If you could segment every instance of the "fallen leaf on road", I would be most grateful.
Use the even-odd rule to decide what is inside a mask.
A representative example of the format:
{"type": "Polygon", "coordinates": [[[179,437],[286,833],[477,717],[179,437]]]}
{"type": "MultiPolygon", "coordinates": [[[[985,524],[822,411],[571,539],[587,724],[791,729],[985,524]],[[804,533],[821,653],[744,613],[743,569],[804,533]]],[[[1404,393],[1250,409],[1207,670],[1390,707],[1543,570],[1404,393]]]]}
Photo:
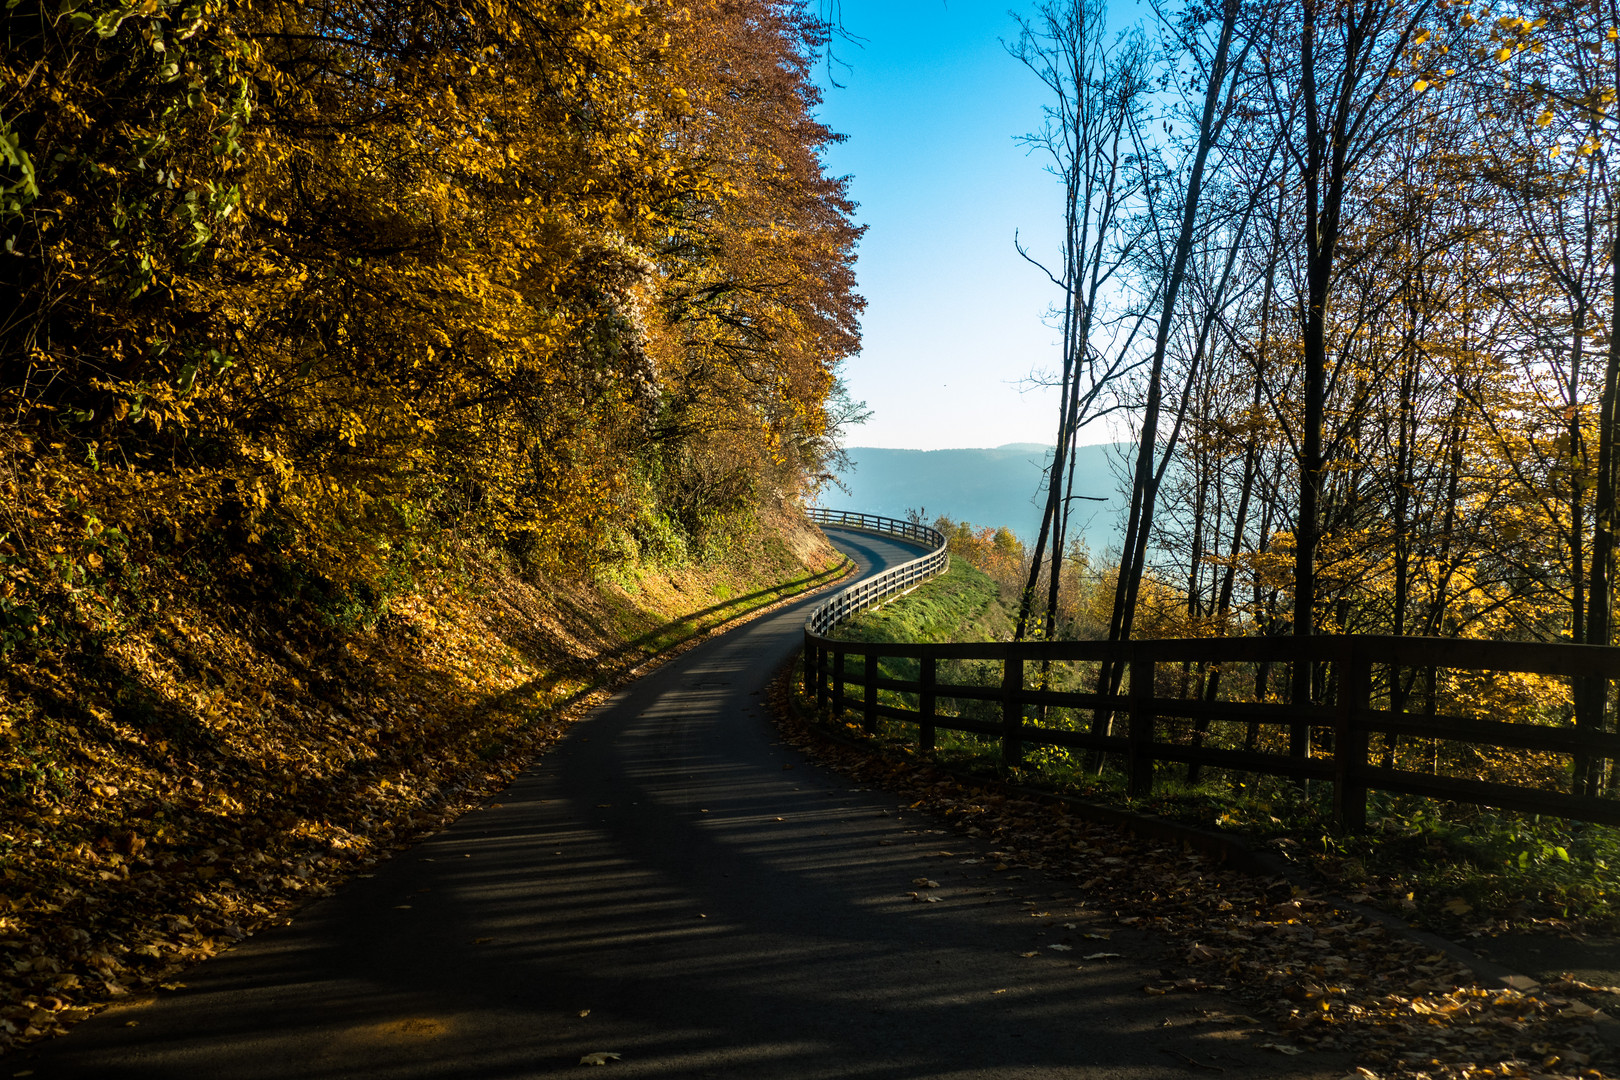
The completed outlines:
{"type": "Polygon", "coordinates": [[[1052,944],[1047,946],[1048,950],[1064,952],[1072,951],[1072,946],[1064,944],[1052,944]]]}
{"type": "MultiPolygon", "coordinates": [[[[1620,1080],[1620,1072],[1586,1066],[1606,1052],[1594,1023],[1613,990],[1572,979],[1502,986],[1480,980],[1460,962],[1405,938],[1401,928],[1339,905],[1298,880],[1257,878],[1227,871],[1200,857],[1124,835],[1109,825],[1042,813],[1032,800],[966,787],[920,763],[877,758],[865,751],[826,750],[826,758],[863,778],[880,776],[941,814],[966,837],[986,837],[998,850],[958,860],[964,868],[982,863],[982,871],[1044,866],[1075,882],[1092,919],[1113,914],[1113,926],[1154,930],[1168,939],[1170,965],[1191,962],[1209,981],[1182,978],[1188,971],[1162,968],[1150,992],[1237,990],[1254,1015],[1231,1015],[1204,1028],[1204,1036],[1293,1057],[1315,1048],[1356,1056],[1356,1065],[1384,1080],[1481,1080],[1490,1076],[1520,1080],[1620,1080]]],[[[1136,958],[1138,951],[1061,958],[1082,974],[1115,960],[1136,958]]],[[[1379,903],[1416,907],[1409,894],[1403,903],[1392,880],[1378,882],[1379,903]]],[[[1111,940],[1107,933],[1076,930],[1062,940],[1089,939],[1086,948],[1111,940]]],[[[1374,892],[1366,888],[1351,898],[1365,903],[1374,892]]],[[[1045,956],[1043,943],[1021,957],[1045,956]]],[[[1544,930],[1561,929],[1563,922],[1548,919],[1544,930]]]]}
{"type": "Polygon", "coordinates": [[[1179,991],[1193,991],[1209,989],[1224,990],[1224,986],[1212,986],[1198,979],[1188,978],[1161,985],[1147,985],[1143,987],[1144,991],[1151,995],[1162,995],[1179,991]]]}
{"type": "Polygon", "coordinates": [[[1201,1018],[1201,1022],[1247,1025],[1257,1025],[1261,1022],[1254,1017],[1246,1014],[1217,1012],[1204,1012],[1201,1018]]]}
{"type": "Polygon", "coordinates": [[[579,1063],[583,1065],[590,1065],[597,1066],[604,1065],[611,1061],[622,1060],[622,1054],[615,1052],[593,1052],[582,1056],[579,1063]]]}
{"type": "Polygon", "coordinates": [[[1287,1044],[1279,1043],[1266,1043],[1264,1044],[1259,1044],[1259,1049],[1273,1050],[1286,1055],[1293,1056],[1302,1054],[1306,1051],[1298,1047],[1287,1044]]]}
{"type": "Polygon", "coordinates": [[[939,882],[925,877],[920,877],[913,879],[912,884],[921,888],[926,888],[931,889],[939,887],[939,882]]]}

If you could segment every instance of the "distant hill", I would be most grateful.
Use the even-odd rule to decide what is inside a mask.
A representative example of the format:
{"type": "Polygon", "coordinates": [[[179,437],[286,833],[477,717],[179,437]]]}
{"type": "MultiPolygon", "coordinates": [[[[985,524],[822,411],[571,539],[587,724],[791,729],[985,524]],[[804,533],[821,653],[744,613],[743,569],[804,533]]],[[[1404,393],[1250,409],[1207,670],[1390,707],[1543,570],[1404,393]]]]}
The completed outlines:
{"type": "MultiPolygon", "coordinates": [[[[822,492],[820,504],[830,509],[858,510],[899,518],[906,518],[908,509],[923,508],[929,521],[941,514],[979,526],[1006,526],[1027,542],[1032,542],[1040,529],[1041,504],[1037,501],[1050,448],[1039,443],[1016,443],[994,448],[926,451],[860,447],[847,450],[855,468],[839,477],[851,493],[847,495],[830,485],[822,492]]],[[[1078,448],[1076,462],[1075,494],[1106,496],[1107,503],[1076,502],[1071,513],[1071,531],[1083,535],[1096,554],[1117,545],[1126,503],[1109,464],[1113,446],[1097,445],[1078,448]]]]}

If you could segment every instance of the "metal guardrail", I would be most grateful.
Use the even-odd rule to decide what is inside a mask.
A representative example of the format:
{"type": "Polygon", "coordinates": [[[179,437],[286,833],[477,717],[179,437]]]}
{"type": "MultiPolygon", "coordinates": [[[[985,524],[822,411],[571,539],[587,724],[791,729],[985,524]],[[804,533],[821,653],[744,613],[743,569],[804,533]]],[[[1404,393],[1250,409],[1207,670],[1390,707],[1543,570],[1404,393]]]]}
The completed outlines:
{"type": "Polygon", "coordinates": [[[862,580],[838,593],[811,612],[805,624],[806,646],[809,651],[819,639],[824,639],[839,623],[893,595],[906,591],[948,569],[949,559],[944,535],[931,527],[878,515],[813,507],[808,510],[809,519],[817,524],[865,531],[928,545],[933,549],[927,554],[862,580]]]}

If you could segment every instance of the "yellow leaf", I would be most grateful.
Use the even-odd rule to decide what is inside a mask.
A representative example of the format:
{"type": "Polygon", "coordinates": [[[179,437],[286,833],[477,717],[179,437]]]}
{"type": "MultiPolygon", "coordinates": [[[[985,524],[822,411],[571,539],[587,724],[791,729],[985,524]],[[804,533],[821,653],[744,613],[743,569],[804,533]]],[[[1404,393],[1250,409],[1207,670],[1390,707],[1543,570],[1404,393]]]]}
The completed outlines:
{"type": "Polygon", "coordinates": [[[1416,92],[1422,93],[1431,85],[1427,80],[1419,79],[1414,83],[1413,88],[1416,92]]]}
{"type": "Polygon", "coordinates": [[[1462,898],[1458,897],[1450,900],[1444,905],[1444,910],[1451,914],[1459,917],[1466,915],[1473,910],[1472,905],[1462,898]]]}

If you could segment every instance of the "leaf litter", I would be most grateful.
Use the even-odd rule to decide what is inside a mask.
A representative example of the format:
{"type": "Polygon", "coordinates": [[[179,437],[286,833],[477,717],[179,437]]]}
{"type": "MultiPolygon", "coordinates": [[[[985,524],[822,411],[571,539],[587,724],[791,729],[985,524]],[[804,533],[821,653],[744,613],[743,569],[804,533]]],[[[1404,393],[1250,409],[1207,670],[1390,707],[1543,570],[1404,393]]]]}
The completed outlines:
{"type": "MultiPolygon", "coordinates": [[[[1246,999],[1255,1015],[1241,1018],[1266,1027],[1258,1048],[1290,1057],[1324,1049],[1353,1054],[1358,1060],[1357,1080],[1599,1080],[1620,1076],[1602,1067],[1615,1059],[1595,1026],[1605,1015],[1588,1000],[1620,992],[1567,977],[1534,990],[1484,985],[1470,969],[1318,892],[1281,878],[1260,878],[1226,869],[1210,858],[1079,817],[1062,804],[960,779],[919,760],[874,753],[828,740],[788,708],[789,684],[779,679],[772,694],[786,739],[862,784],[880,785],[947,821],[966,837],[983,838],[998,849],[985,854],[996,870],[1023,868],[1077,883],[1090,907],[1112,911],[1118,925],[1153,931],[1174,944],[1185,973],[1142,988],[1149,995],[1198,990],[1223,991],[1246,999]]],[[[1092,953],[1085,960],[1115,959],[1118,953],[1092,953]]]]}
{"type": "Polygon", "coordinates": [[[424,571],[414,591],[400,594],[375,629],[344,631],[325,620],[307,597],[276,592],[266,570],[243,563],[206,578],[165,575],[155,615],[135,614],[106,644],[106,664],[98,668],[61,651],[0,665],[0,885],[0,1055],[56,1035],[115,1001],[177,985],[176,974],[269,926],[285,923],[298,905],[374,868],[415,839],[488,802],[610,688],[700,641],[714,626],[783,601],[773,594],[754,607],[693,610],[722,571],[672,570],[644,580],[634,600],[597,585],[520,578],[503,562],[458,549],[455,574],[424,571]],[[628,639],[645,624],[659,635],[628,639]]]}

